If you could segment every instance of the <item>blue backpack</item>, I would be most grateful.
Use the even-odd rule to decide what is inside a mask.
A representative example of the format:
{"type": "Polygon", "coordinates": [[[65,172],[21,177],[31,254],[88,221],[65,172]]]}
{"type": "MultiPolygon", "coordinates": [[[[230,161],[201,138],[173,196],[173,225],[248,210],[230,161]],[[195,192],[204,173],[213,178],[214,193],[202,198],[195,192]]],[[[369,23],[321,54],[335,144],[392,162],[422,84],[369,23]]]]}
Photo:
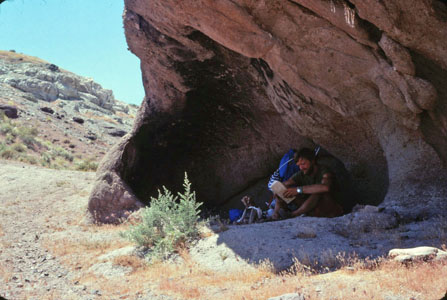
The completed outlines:
{"type": "Polygon", "coordinates": [[[279,165],[279,168],[272,174],[268,183],[268,188],[271,192],[271,185],[272,185],[274,181],[282,181],[280,182],[287,180],[294,174],[300,170],[298,166],[295,163],[293,159],[294,153],[297,152],[293,149],[290,149],[282,158],[279,165]]]}

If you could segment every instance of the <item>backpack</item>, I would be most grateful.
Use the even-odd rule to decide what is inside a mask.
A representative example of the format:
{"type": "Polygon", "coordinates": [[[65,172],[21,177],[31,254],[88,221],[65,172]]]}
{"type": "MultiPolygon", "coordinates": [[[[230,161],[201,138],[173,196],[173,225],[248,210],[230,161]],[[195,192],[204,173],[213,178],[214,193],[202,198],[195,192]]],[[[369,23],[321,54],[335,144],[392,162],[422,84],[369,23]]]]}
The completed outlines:
{"type": "Polygon", "coordinates": [[[272,191],[271,187],[275,180],[276,181],[284,181],[288,179],[294,174],[300,170],[298,166],[295,163],[293,159],[294,153],[297,151],[293,149],[290,149],[282,158],[279,165],[279,168],[272,174],[268,183],[268,188],[271,192],[272,191]]]}

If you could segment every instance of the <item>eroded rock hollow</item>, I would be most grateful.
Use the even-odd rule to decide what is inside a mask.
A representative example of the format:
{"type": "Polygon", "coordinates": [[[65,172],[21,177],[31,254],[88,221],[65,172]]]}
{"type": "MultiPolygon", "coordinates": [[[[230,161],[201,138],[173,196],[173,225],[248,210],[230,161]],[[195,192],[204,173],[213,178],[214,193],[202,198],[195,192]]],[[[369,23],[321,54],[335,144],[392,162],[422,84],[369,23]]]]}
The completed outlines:
{"type": "Polygon", "coordinates": [[[276,167],[280,157],[291,147],[320,145],[341,160],[351,174],[359,203],[392,205],[401,208],[427,203],[429,199],[445,197],[444,183],[447,158],[447,8],[445,1],[427,0],[394,0],[384,1],[362,0],[195,0],[190,1],[158,0],[125,0],[124,25],[130,50],[139,57],[146,94],[133,129],[104,159],[98,172],[96,186],[90,197],[89,209],[99,222],[114,222],[128,211],[140,207],[163,185],[177,189],[181,184],[186,170],[201,201],[217,207],[258,180],[267,177],[276,167]]]}

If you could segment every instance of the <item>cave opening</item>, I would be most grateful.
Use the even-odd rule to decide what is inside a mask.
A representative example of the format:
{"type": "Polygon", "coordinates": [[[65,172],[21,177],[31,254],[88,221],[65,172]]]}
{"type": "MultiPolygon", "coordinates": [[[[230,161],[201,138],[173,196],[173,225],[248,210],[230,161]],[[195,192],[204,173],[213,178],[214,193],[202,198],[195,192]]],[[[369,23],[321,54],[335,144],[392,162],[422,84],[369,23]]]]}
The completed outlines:
{"type": "MultiPolygon", "coordinates": [[[[214,42],[199,32],[195,32],[188,37],[213,50],[215,54],[212,58],[200,61],[191,56],[189,60],[171,62],[189,88],[185,94],[187,103],[181,111],[169,114],[160,112],[155,109],[146,118],[132,139],[133,147],[136,152],[123,177],[140,200],[147,205],[163,185],[175,193],[183,190],[182,184],[186,171],[199,201],[204,202],[210,211],[224,213],[228,212],[227,208],[240,204],[241,195],[254,189],[260,191],[260,206],[269,198],[266,182],[287,149],[314,144],[312,135],[305,137],[292,130],[283,117],[273,106],[266,90],[275,74],[265,61],[246,58],[214,42]]],[[[349,211],[355,203],[379,205],[385,197],[388,186],[388,175],[386,159],[378,141],[371,129],[361,128],[355,120],[338,117],[332,117],[333,126],[351,134],[342,136],[347,144],[335,145],[331,137],[317,136],[314,141],[335,152],[327,154],[335,165],[336,175],[341,178],[347,194],[344,204],[345,210],[349,211]]],[[[308,101],[302,105],[314,106],[319,105],[306,99],[299,99],[295,101],[308,101]]],[[[328,108],[318,107],[321,111],[328,108]]],[[[290,97],[296,93],[287,93],[290,97]]]]}

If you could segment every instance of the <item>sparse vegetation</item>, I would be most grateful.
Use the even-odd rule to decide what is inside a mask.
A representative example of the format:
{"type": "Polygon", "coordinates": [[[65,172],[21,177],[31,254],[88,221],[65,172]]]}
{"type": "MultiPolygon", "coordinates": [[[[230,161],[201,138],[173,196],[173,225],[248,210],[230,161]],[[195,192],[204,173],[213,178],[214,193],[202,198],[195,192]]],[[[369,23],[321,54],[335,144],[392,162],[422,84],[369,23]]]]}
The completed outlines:
{"type": "MultiPolygon", "coordinates": [[[[48,62],[39,58],[31,56],[18,53],[14,50],[4,51],[6,50],[0,50],[0,58],[7,61],[11,63],[20,63],[24,62],[39,63],[48,63],[48,62]]],[[[2,1],[1,0],[0,5],[2,1]]]]}
{"type": "Polygon", "coordinates": [[[75,159],[73,154],[68,150],[58,145],[54,145],[51,141],[40,138],[38,129],[34,126],[24,125],[18,121],[10,120],[0,110],[0,158],[10,160],[14,160],[32,164],[39,164],[45,167],[57,169],[72,169],[82,171],[95,171],[99,165],[94,158],[80,158],[75,159]]]}
{"type": "Polygon", "coordinates": [[[195,192],[191,191],[191,185],[185,172],[184,186],[185,190],[183,194],[179,193],[176,197],[167,189],[163,186],[163,192],[159,191],[157,199],[152,197],[150,207],[142,209],[142,220],[139,224],[132,226],[121,235],[141,246],[147,247],[151,250],[148,255],[151,258],[165,258],[182,246],[183,246],[199,235],[198,220],[200,211],[199,208],[201,204],[196,201],[195,192]]]}
{"type": "Polygon", "coordinates": [[[96,171],[98,164],[95,160],[91,158],[89,159],[81,160],[77,160],[75,163],[75,169],[81,171],[96,171]]]}

